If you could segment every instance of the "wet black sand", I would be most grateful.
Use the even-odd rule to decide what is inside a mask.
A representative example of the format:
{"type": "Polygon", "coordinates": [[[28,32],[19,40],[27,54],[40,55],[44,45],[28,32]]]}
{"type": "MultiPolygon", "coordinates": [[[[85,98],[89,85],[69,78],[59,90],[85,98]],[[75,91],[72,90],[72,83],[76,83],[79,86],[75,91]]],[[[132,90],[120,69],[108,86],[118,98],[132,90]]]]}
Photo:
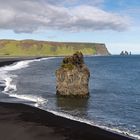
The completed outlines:
{"type": "Polygon", "coordinates": [[[22,60],[26,60],[37,59],[41,57],[0,57],[0,68],[2,66],[9,65],[15,62],[17,62],[22,60]]]}

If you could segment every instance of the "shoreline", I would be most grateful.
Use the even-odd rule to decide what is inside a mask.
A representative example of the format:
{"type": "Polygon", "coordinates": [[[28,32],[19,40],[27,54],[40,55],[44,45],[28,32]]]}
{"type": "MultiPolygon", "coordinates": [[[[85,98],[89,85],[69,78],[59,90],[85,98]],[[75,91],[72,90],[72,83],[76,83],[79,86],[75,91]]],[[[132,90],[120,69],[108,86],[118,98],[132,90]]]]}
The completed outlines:
{"type": "MultiPolygon", "coordinates": [[[[21,139],[32,140],[66,140],[64,139],[71,140],[91,140],[95,139],[110,140],[133,140],[133,139],[123,135],[113,132],[108,131],[95,126],[91,126],[91,125],[73,120],[68,119],[60,116],[57,116],[49,112],[42,110],[38,108],[27,105],[20,103],[8,103],[0,102],[0,139],[11,140],[21,139]],[[7,134],[8,131],[8,136],[7,134]]],[[[21,61],[23,60],[38,59],[36,58],[4,58],[0,59],[0,67],[3,66],[11,64],[15,62],[21,61]]]]}
{"type": "Polygon", "coordinates": [[[3,135],[7,132],[4,131],[10,129],[9,134],[6,140],[12,140],[12,136],[16,136],[18,140],[19,138],[22,134],[22,139],[27,139],[34,140],[38,139],[39,140],[46,140],[44,139],[53,140],[58,139],[66,140],[64,139],[71,140],[91,140],[95,139],[110,140],[132,140],[131,138],[104,130],[95,126],[91,126],[87,124],[72,120],[63,117],[57,116],[49,112],[42,110],[38,108],[23,104],[19,103],[4,103],[0,102],[0,124],[4,124],[0,126],[0,139],[2,139],[7,136],[3,135]],[[32,132],[37,137],[31,137],[33,136],[29,133],[32,132]],[[19,130],[14,130],[17,128],[19,130]]]}
{"type": "MultiPolygon", "coordinates": [[[[45,57],[0,57],[0,67],[7,66],[5,65],[10,65],[16,62],[27,60],[30,60],[43,58],[45,57]]],[[[47,58],[47,57],[46,56],[46,58],[47,58]]]]}
{"type": "Polygon", "coordinates": [[[23,59],[15,58],[0,58],[0,67],[4,67],[3,66],[14,64],[12,63],[17,62],[23,59]]]}

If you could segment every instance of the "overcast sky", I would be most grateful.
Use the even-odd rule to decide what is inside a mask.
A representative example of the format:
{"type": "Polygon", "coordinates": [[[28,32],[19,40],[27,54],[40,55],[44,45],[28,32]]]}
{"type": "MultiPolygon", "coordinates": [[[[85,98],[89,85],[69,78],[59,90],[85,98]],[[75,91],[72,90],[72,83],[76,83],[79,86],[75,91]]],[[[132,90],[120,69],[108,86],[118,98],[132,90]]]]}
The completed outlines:
{"type": "Polygon", "coordinates": [[[140,36],[140,0],[0,0],[0,39],[27,39],[48,40],[55,41],[90,42],[94,42],[105,43],[110,52],[114,54],[120,53],[123,50],[131,51],[133,53],[140,53],[140,39],[137,37],[140,36]]]}

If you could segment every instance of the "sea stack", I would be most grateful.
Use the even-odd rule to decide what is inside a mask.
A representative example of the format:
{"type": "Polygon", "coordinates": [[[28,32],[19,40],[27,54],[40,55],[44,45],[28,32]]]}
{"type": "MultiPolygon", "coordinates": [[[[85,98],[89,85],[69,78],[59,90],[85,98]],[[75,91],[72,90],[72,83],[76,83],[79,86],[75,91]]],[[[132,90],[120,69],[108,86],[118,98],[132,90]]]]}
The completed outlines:
{"type": "Polygon", "coordinates": [[[64,58],[60,68],[57,70],[56,71],[56,93],[58,96],[73,97],[88,97],[89,95],[89,90],[88,86],[90,74],[89,70],[85,64],[84,62],[84,58],[82,53],[81,52],[77,52],[72,55],[73,56],[66,57],[64,58]]]}

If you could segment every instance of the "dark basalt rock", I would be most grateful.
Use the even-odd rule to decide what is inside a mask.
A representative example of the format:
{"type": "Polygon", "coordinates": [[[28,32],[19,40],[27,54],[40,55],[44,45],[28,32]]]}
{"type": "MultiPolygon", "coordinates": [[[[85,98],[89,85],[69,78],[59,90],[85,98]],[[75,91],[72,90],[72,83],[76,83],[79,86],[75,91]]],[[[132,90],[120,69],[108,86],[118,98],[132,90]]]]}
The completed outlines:
{"type": "Polygon", "coordinates": [[[57,95],[61,96],[80,97],[88,97],[89,93],[89,89],[88,86],[90,74],[89,70],[85,64],[84,61],[83,54],[80,52],[76,52],[73,56],[67,57],[64,58],[61,67],[57,70],[56,71],[56,78],[57,82],[56,91],[57,95]]]}

